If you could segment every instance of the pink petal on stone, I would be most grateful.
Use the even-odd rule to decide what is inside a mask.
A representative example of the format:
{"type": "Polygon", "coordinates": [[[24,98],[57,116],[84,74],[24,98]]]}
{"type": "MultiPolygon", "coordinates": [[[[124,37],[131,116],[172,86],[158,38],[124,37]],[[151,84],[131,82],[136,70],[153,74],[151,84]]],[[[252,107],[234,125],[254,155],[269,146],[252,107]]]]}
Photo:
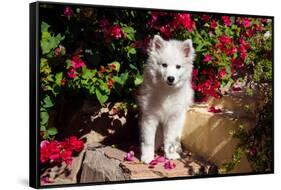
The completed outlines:
{"type": "Polygon", "coordinates": [[[134,151],[129,151],[124,158],[125,161],[133,161],[134,159],[134,151]]]}
{"type": "Polygon", "coordinates": [[[154,166],[158,164],[158,161],[154,159],[155,160],[152,160],[149,164],[149,165],[153,165],[154,166]]]}
{"type": "Polygon", "coordinates": [[[164,167],[165,169],[170,170],[175,168],[176,166],[176,164],[170,161],[166,161],[168,162],[165,162],[164,167]]]}
{"type": "Polygon", "coordinates": [[[161,163],[166,161],[166,158],[163,156],[158,156],[154,159],[158,162],[161,163]]]}

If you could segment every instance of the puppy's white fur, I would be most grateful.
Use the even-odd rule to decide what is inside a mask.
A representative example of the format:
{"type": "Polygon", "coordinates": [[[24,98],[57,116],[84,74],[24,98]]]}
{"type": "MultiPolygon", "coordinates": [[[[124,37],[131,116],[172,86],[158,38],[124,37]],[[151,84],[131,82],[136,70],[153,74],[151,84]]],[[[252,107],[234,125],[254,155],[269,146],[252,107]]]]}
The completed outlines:
{"type": "Polygon", "coordinates": [[[142,113],[140,121],[141,133],[141,160],[146,163],[151,162],[154,158],[154,152],[160,145],[164,144],[164,150],[166,158],[171,159],[176,159],[180,158],[179,152],[176,150],[181,150],[180,140],[182,129],[184,125],[186,111],[193,103],[193,99],[194,93],[191,84],[193,61],[195,55],[191,40],[180,41],[174,40],[166,41],[156,34],[150,44],[148,52],[149,55],[147,63],[144,70],[144,81],[140,89],[140,93],[138,100],[142,113]],[[168,77],[172,77],[173,79],[169,81],[168,77]]]}

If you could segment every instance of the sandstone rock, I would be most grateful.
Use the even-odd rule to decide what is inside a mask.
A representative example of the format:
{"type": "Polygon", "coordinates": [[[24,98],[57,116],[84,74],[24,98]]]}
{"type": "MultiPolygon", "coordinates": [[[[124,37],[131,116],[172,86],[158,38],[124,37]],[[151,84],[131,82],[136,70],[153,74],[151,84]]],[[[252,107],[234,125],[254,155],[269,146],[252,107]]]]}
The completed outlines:
{"type": "Polygon", "coordinates": [[[120,181],[129,179],[129,176],[124,172],[120,166],[120,161],[106,157],[103,151],[98,149],[94,151],[87,151],[85,155],[85,159],[83,163],[81,176],[80,183],[98,182],[113,181],[120,181]]]}
{"type": "MultiPolygon", "coordinates": [[[[242,91],[227,95],[218,100],[212,99],[208,103],[195,105],[186,113],[186,122],[182,136],[182,143],[185,149],[188,149],[197,154],[215,163],[219,167],[221,167],[223,163],[231,161],[233,152],[236,146],[239,142],[239,139],[233,138],[230,133],[230,131],[234,131],[238,129],[241,124],[247,131],[256,125],[255,111],[259,105],[258,99],[256,97],[248,96],[242,91]],[[216,106],[222,109],[222,113],[211,113],[207,111],[210,106],[216,106]],[[246,111],[245,105],[249,105],[251,109],[246,111]]],[[[235,169],[230,173],[243,173],[252,172],[250,165],[246,158],[242,157],[241,161],[235,169]]]]}

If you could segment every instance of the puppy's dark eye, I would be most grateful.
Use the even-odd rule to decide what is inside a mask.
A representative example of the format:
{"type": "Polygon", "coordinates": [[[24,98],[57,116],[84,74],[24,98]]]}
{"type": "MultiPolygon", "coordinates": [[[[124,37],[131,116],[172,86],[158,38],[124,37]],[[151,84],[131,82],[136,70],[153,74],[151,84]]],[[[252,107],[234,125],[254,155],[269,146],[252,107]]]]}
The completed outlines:
{"type": "Polygon", "coordinates": [[[176,65],[176,69],[180,69],[181,67],[181,65],[176,65]]]}
{"type": "Polygon", "coordinates": [[[166,65],[168,64],[164,63],[161,65],[166,68],[168,66],[166,65]]]}

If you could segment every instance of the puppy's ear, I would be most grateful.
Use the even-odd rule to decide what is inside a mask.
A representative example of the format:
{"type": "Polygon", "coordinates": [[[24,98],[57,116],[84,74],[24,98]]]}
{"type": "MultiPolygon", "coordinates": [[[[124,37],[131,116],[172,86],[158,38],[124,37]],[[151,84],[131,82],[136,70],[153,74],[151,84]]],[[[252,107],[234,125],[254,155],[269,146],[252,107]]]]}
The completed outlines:
{"type": "Polygon", "coordinates": [[[183,50],[185,57],[189,57],[193,59],[194,57],[194,49],[192,44],[192,40],[190,39],[188,39],[184,41],[183,44],[183,50]]]}
{"type": "Polygon", "coordinates": [[[152,49],[157,51],[158,50],[159,50],[163,47],[165,42],[161,37],[162,36],[156,35],[155,35],[152,41],[152,49]]]}

